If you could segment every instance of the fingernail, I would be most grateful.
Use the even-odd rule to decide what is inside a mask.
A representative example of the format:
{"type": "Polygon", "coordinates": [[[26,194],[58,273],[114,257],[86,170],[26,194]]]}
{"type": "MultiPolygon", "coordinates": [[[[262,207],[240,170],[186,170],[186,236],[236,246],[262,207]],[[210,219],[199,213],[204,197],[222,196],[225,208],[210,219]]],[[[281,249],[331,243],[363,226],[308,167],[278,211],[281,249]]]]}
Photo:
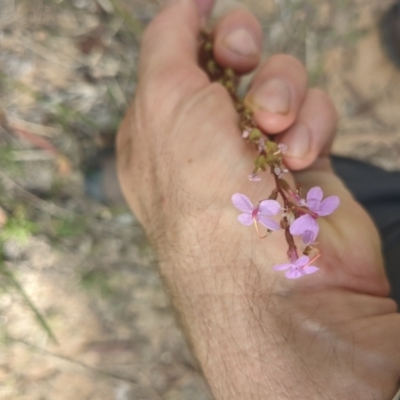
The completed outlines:
{"type": "Polygon", "coordinates": [[[246,57],[251,57],[258,56],[260,49],[258,45],[253,37],[246,29],[240,28],[228,34],[222,41],[227,48],[233,52],[246,57]]]}
{"type": "Polygon", "coordinates": [[[208,16],[211,11],[212,8],[215,0],[194,0],[195,3],[198,9],[200,16],[200,17],[204,17],[208,16]]]}
{"type": "Polygon", "coordinates": [[[290,137],[289,144],[287,144],[287,150],[284,156],[299,158],[303,158],[309,153],[310,143],[310,136],[311,134],[308,128],[304,124],[299,124],[292,128],[290,133],[290,137]]]}
{"type": "Polygon", "coordinates": [[[253,94],[250,94],[251,102],[253,103],[261,109],[270,113],[279,114],[287,114],[290,110],[290,105],[291,95],[289,86],[283,81],[278,79],[273,79],[266,82],[258,88],[254,90],[253,94]]]}

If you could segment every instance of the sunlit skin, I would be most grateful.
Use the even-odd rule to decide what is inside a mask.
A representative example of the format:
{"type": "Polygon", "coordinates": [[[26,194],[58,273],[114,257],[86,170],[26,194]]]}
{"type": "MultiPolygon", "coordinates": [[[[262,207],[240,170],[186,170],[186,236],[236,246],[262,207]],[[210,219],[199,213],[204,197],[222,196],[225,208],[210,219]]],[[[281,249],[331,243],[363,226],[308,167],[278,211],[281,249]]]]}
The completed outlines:
{"type": "MultiPolygon", "coordinates": [[[[231,204],[232,193],[244,193],[251,199],[262,199],[275,188],[271,175],[257,183],[247,180],[253,167],[254,151],[243,139],[237,124],[238,118],[230,97],[219,83],[211,83],[197,64],[197,44],[201,25],[212,5],[212,0],[170,0],[147,29],[143,37],[136,96],[120,129],[118,137],[119,176],[126,199],[145,229],[157,252],[160,269],[180,321],[203,373],[216,399],[274,399],[391,400],[396,391],[400,372],[400,319],[394,302],[388,298],[389,286],[384,273],[378,234],[370,219],[331,170],[328,156],[338,117],[329,97],[320,90],[307,88],[306,71],[299,61],[288,55],[274,55],[259,67],[247,94],[248,104],[254,109],[256,121],[263,130],[279,135],[279,142],[289,146],[283,160],[290,171],[284,176],[293,188],[298,181],[305,191],[318,185],[326,196],[337,195],[340,199],[340,206],[333,215],[321,219],[318,241],[322,256],[314,261],[319,272],[291,281],[272,269],[284,261],[288,247],[282,230],[261,241],[254,229],[245,229],[236,221],[237,211],[231,204]],[[259,102],[274,106],[289,104],[287,112],[266,112],[259,102]],[[300,150],[304,135],[308,135],[308,149],[304,154],[300,150]],[[266,93],[261,92],[272,81],[266,93]]],[[[214,29],[214,53],[218,61],[241,73],[255,69],[260,59],[262,31],[254,16],[244,10],[236,10],[218,21],[214,29]],[[224,38],[238,29],[243,33],[234,52],[224,38]],[[242,45],[250,37],[254,52],[248,56],[242,45]]]]}

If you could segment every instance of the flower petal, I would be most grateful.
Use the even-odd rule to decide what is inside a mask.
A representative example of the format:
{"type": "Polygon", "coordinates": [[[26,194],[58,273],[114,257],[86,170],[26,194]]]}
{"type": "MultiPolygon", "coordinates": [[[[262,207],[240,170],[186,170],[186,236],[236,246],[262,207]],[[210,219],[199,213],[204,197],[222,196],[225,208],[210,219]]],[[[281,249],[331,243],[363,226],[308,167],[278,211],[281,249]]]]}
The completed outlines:
{"type": "Polygon", "coordinates": [[[274,231],[275,230],[279,230],[280,228],[280,224],[275,221],[269,218],[259,215],[257,219],[261,224],[270,230],[274,231]]]}
{"type": "Polygon", "coordinates": [[[319,209],[317,212],[319,216],[326,216],[334,212],[339,205],[340,204],[340,200],[338,196],[330,196],[323,200],[319,207],[319,209]]]}
{"type": "Polygon", "coordinates": [[[267,216],[271,215],[275,215],[278,214],[281,209],[280,203],[274,200],[265,200],[259,203],[259,214],[267,216]]]}
{"type": "Polygon", "coordinates": [[[299,268],[299,267],[303,267],[305,265],[310,261],[308,256],[303,255],[295,261],[294,265],[299,268]]]}
{"type": "Polygon", "coordinates": [[[317,223],[317,228],[313,230],[306,230],[302,235],[302,240],[305,245],[309,245],[313,243],[316,239],[318,235],[319,231],[319,227],[317,223]]]}
{"type": "Polygon", "coordinates": [[[251,214],[243,213],[244,214],[240,214],[237,218],[240,223],[244,225],[249,226],[253,224],[253,222],[254,222],[252,217],[251,214]]]}
{"type": "Polygon", "coordinates": [[[243,194],[237,193],[236,193],[232,195],[231,199],[234,206],[239,210],[246,213],[250,213],[251,214],[254,208],[254,207],[248,197],[243,194]]]}
{"type": "Polygon", "coordinates": [[[307,194],[307,204],[310,210],[315,211],[315,212],[318,210],[323,197],[323,192],[321,188],[317,186],[310,189],[307,194]]]}
{"type": "Polygon", "coordinates": [[[290,226],[290,233],[293,235],[300,235],[307,230],[313,230],[310,228],[314,227],[314,220],[310,215],[306,214],[296,219],[290,226]]]}
{"type": "Polygon", "coordinates": [[[286,263],[284,264],[280,264],[273,267],[274,270],[276,271],[285,270],[291,268],[295,267],[294,266],[294,265],[290,263],[286,263]]]}
{"type": "Polygon", "coordinates": [[[293,268],[291,269],[285,273],[285,276],[289,279],[297,279],[304,275],[303,274],[302,272],[295,268],[293,268]]]}
{"type": "Polygon", "coordinates": [[[306,266],[308,267],[304,267],[303,270],[304,274],[311,274],[316,272],[320,269],[318,267],[312,266],[306,266]]]}

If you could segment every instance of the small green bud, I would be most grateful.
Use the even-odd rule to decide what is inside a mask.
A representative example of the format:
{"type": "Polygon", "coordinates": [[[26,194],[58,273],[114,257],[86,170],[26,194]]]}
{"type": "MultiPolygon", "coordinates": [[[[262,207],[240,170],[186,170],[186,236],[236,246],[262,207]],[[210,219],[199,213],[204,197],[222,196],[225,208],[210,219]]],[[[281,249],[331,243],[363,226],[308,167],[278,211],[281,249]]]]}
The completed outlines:
{"type": "Polygon", "coordinates": [[[207,64],[207,70],[211,73],[215,73],[217,70],[217,65],[215,61],[211,60],[209,60],[207,64]]]}
{"type": "Polygon", "coordinates": [[[211,52],[213,48],[213,46],[212,42],[208,41],[204,44],[204,50],[208,52],[211,52]]]}
{"type": "Polygon", "coordinates": [[[226,68],[224,71],[225,76],[226,76],[231,79],[232,79],[236,76],[235,75],[234,71],[230,68],[226,68]]]}
{"type": "Polygon", "coordinates": [[[244,113],[245,115],[249,117],[251,117],[253,114],[252,110],[246,107],[245,106],[244,113]]]}
{"type": "Polygon", "coordinates": [[[266,157],[263,155],[259,155],[256,159],[255,161],[255,165],[257,168],[262,170],[265,171],[267,163],[266,157]]]}
{"type": "Polygon", "coordinates": [[[276,143],[269,140],[268,140],[265,145],[267,153],[271,153],[272,154],[277,152],[278,151],[278,147],[276,143]]]}
{"type": "Polygon", "coordinates": [[[267,153],[266,160],[269,165],[273,166],[276,162],[276,156],[272,155],[274,154],[267,153]]]}
{"type": "Polygon", "coordinates": [[[231,90],[235,89],[234,88],[234,85],[232,81],[230,80],[226,81],[225,81],[224,85],[226,89],[231,90]]]}
{"type": "Polygon", "coordinates": [[[253,128],[250,132],[249,136],[249,140],[251,141],[255,141],[255,142],[261,139],[262,135],[261,131],[259,129],[255,128],[253,128]]]}

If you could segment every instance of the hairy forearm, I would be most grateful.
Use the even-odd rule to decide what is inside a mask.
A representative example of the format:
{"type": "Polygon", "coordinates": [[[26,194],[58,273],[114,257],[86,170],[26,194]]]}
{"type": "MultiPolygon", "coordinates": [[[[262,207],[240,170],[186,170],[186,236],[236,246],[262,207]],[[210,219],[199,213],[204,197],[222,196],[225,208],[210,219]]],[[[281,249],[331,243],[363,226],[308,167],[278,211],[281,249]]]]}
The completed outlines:
{"type": "Polygon", "coordinates": [[[224,224],[220,219],[218,224],[193,223],[191,230],[188,222],[179,237],[169,241],[169,246],[165,241],[159,250],[161,272],[167,284],[180,321],[205,376],[214,394],[217,399],[280,399],[281,385],[276,380],[276,369],[281,367],[278,354],[281,350],[277,344],[282,338],[276,318],[279,285],[269,267],[274,262],[269,252],[276,247],[278,239],[273,239],[268,243],[263,242],[261,247],[259,239],[247,231],[242,235],[224,224]]]}
{"type": "Polygon", "coordinates": [[[374,323],[372,319],[377,309],[385,314],[394,312],[392,301],[383,298],[379,300],[374,296],[360,296],[354,292],[322,285],[310,287],[305,280],[294,283],[281,279],[273,272],[271,267],[281,255],[285,240],[280,234],[262,241],[250,231],[236,230],[221,218],[216,223],[209,223],[190,220],[174,232],[180,231],[158,246],[161,273],[167,285],[180,322],[207,381],[217,400],[256,400],[260,399],[287,400],[295,397],[313,399],[336,399],[373,398],[375,392],[374,381],[363,380],[364,370],[353,367],[361,362],[367,370],[373,366],[379,368],[379,358],[372,358],[364,362],[365,353],[363,339],[358,340],[358,335],[367,331],[369,324],[382,323],[379,319],[374,323]],[[360,319],[360,309],[366,315],[360,319]]]}

